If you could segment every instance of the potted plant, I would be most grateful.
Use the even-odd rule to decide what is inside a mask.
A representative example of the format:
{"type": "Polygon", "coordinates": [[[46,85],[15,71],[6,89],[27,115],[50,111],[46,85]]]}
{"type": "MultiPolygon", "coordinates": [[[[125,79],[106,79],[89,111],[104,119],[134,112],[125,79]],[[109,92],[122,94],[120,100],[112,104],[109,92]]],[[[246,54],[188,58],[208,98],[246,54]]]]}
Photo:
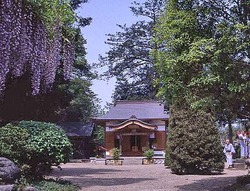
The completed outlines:
{"type": "Polygon", "coordinates": [[[145,150],[143,153],[143,155],[147,158],[143,158],[142,164],[152,164],[153,162],[154,150],[152,149],[147,149],[149,150],[145,150]]]}
{"type": "Polygon", "coordinates": [[[106,164],[121,165],[123,164],[123,159],[120,159],[120,150],[118,148],[114,148],[111,150],[111,154],[112,158],[110,159],[106,159],[105,165],[106,164]]]}

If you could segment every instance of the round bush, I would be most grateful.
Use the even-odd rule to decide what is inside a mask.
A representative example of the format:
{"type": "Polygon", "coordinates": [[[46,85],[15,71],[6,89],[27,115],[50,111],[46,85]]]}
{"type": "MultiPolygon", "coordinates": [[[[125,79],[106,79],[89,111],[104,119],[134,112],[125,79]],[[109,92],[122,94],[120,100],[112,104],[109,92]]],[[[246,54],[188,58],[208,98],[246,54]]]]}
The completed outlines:
{"type": "Polygon", "coordinates": [[[21,128],[17,126],[13,126],[12,124],[8,124],[5,126],[0,128],[0,156],[2,156],[8,158],[18,164],[19,163],[21,163],[21,161],[26,161],[27,159],[27,155],[24,153],[27,153],[28,147],[27,148],[27,143],[29,135],[28,131],[25,129],[21,128]]]}
{"type": "Polygon", "coordinates": [[[18,126],[23,128],[27,130],[30,136],[27,144],[29,149],[30,161],[33,164],[37,163],[36,161],[50,166],[53,165],[58,165],[61,163],[67,163],[72,155],[72,145],[69,140],[64,131],[58,127],[54,124],[50,123],[31,121],[22,121],[18,123],[18,126]]]}
{"type": "Polygon", "coordinates": [[[57,165],[68,162],[72,155],[72,145],[62,129],[58,128],[55,124],[49,123],[40,122],[32,121],[22,121],[14,125],[8,124],[7,126],[0,128],[0,155],[8,158],[12,160],[21,166],[24,165],[28,165],[31,171],[26,173],[35,175],[42,170],[46,171],[49,170],[52,165],[57,165]]]}

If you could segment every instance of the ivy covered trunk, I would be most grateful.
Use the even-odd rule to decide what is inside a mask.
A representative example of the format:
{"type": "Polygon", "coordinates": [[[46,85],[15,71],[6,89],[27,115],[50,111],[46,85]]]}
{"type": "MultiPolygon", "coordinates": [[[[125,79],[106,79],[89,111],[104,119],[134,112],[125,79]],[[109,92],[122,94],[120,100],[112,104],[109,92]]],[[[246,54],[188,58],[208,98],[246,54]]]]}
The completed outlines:
{"type": "Polygon", "coordinates": [[[169,129],[169,133],[167,145],[167,152],[168,164],[173,172],[179,174],[209,174],[215,171],[218,172],[222,172],[224,168],[224,158],[223,149],[220,141],[218,129],[216,128],[215,123],[210,113],[207,113],[203,111],[197,111],[190,109],[173,106],[171,110],[169,129]]]}

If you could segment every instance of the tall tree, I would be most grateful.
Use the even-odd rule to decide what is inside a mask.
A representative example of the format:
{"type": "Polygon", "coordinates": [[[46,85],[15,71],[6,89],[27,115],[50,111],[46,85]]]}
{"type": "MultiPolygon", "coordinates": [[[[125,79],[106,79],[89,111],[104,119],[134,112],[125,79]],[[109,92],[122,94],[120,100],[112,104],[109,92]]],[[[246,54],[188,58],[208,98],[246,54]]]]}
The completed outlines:
{"type": "Polygon", "coordinates": [[[222,1],[218,2],[213,0],[207,1],[189,0],[191,1],[169,1],[167,11],[161,19],[157,28],[156,27],[157,34],[156,38],[158,43],[164,46],[158,54],[158,67],[161,78],[162,86],[160,93],[165,98],[171,103],[180,103],[184,100],[189,103],[191,107],[201,108],[213,111],[216,119],[229,124],[230,136],[232,138],[232,132],[231,123],[238,118],[249,118],[249,82],[250,76],[249,71],[249,40],[248,35],[250,30],[249,21],[249,3],[246,1],[222,1]]]}
{"type": "Polygon", "coordinates": [[[154,67],[154,57],[150,55],[150,51],[155,48],[155,44],[152,44],[152,38],[154,35],[153,28],[165,5],[165,0],[148,0],[141,4],[134,1],[130,9],[135,16],[144,18],[142,19],[144,20],[138,21],[130,26],[124,25],[117,25],[121,31],[114,34],[107,34],[108,38],[106,42],[110,47],[106,57],[100,56],[100,66],[108,66],[108,70],[103,75],[108,78],[115,77],[117,78],[117,83],[115,88],[115,92],[113,96],[113,100],[128,99],[154,99],[158,89],[154,82],[157,77],[157,74],[154,67]]]}
{"type": "Polygon", "coordinates": [[[209,19],[204,22],[200,22],[204,18],[203,12],[198,12],[198,16],[194,7],[195,1],[182,1],[170,0],[167,4],[166,12],[161,18],[156,29],[156,43],[159,43],[160,51],[157,50],[157,57],[158,61],[157,66],[160,76],[160,81],[162,86],[159,95],[166,99],[170,105],[171,116],[169,126],[169,134],[167,143],[166,158],[170,165],[172,171],[176,173],[210,173],[214,170],[219,171],[223,171],[224,166],[223,157],[218,131],[215,126],[215,122],[211,116],[211,108],[208,104],[204,104],[202,108],[197,106],[193,108],[196,100],[211,103],[209,95],[204,90],[192,85],[193,80],[202,78],[205,73],[204,65],[206,61],[202,56],[201,51],[195,51],[198,47],[204,50],[211,50],[210,44],[205,41],[213,29],[211,25],[206,26],[209,19]],[[205,31],[201,30],[205,27],[205,31]],[[198,17],[202,18],[199,21],[198,17]]]}

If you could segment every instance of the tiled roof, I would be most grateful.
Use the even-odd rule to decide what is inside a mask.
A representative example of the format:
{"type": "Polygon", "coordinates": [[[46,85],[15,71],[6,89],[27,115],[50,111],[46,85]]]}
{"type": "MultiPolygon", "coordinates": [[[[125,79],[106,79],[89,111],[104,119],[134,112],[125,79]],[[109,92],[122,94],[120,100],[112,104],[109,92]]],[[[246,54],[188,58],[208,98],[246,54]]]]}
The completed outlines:
{"type": "Polygon", "coordinates": [[[139,101],[135,100],[131,100],[129,101],[118,101],[114,106],[110,108],[110,111],[105,115],[100,117],[94,118],[98,121],[105,120],[122,120],[131,118],[131,116],[135,116],[136,118],[141,120],[144,119],[161,119],[165,120],[169,118],[169,115],[164,112],[164,106],[161,102],[154,100],[139,101]]]}
{"type": "Polygon", "coordinates": [[[64,130],[67,136],[71,137],[86,136],[91,136],[93,131],[94,125],[93,123],[89,123],[75,122],[61,122],[56,125],[58,126],[64,130]]]}

